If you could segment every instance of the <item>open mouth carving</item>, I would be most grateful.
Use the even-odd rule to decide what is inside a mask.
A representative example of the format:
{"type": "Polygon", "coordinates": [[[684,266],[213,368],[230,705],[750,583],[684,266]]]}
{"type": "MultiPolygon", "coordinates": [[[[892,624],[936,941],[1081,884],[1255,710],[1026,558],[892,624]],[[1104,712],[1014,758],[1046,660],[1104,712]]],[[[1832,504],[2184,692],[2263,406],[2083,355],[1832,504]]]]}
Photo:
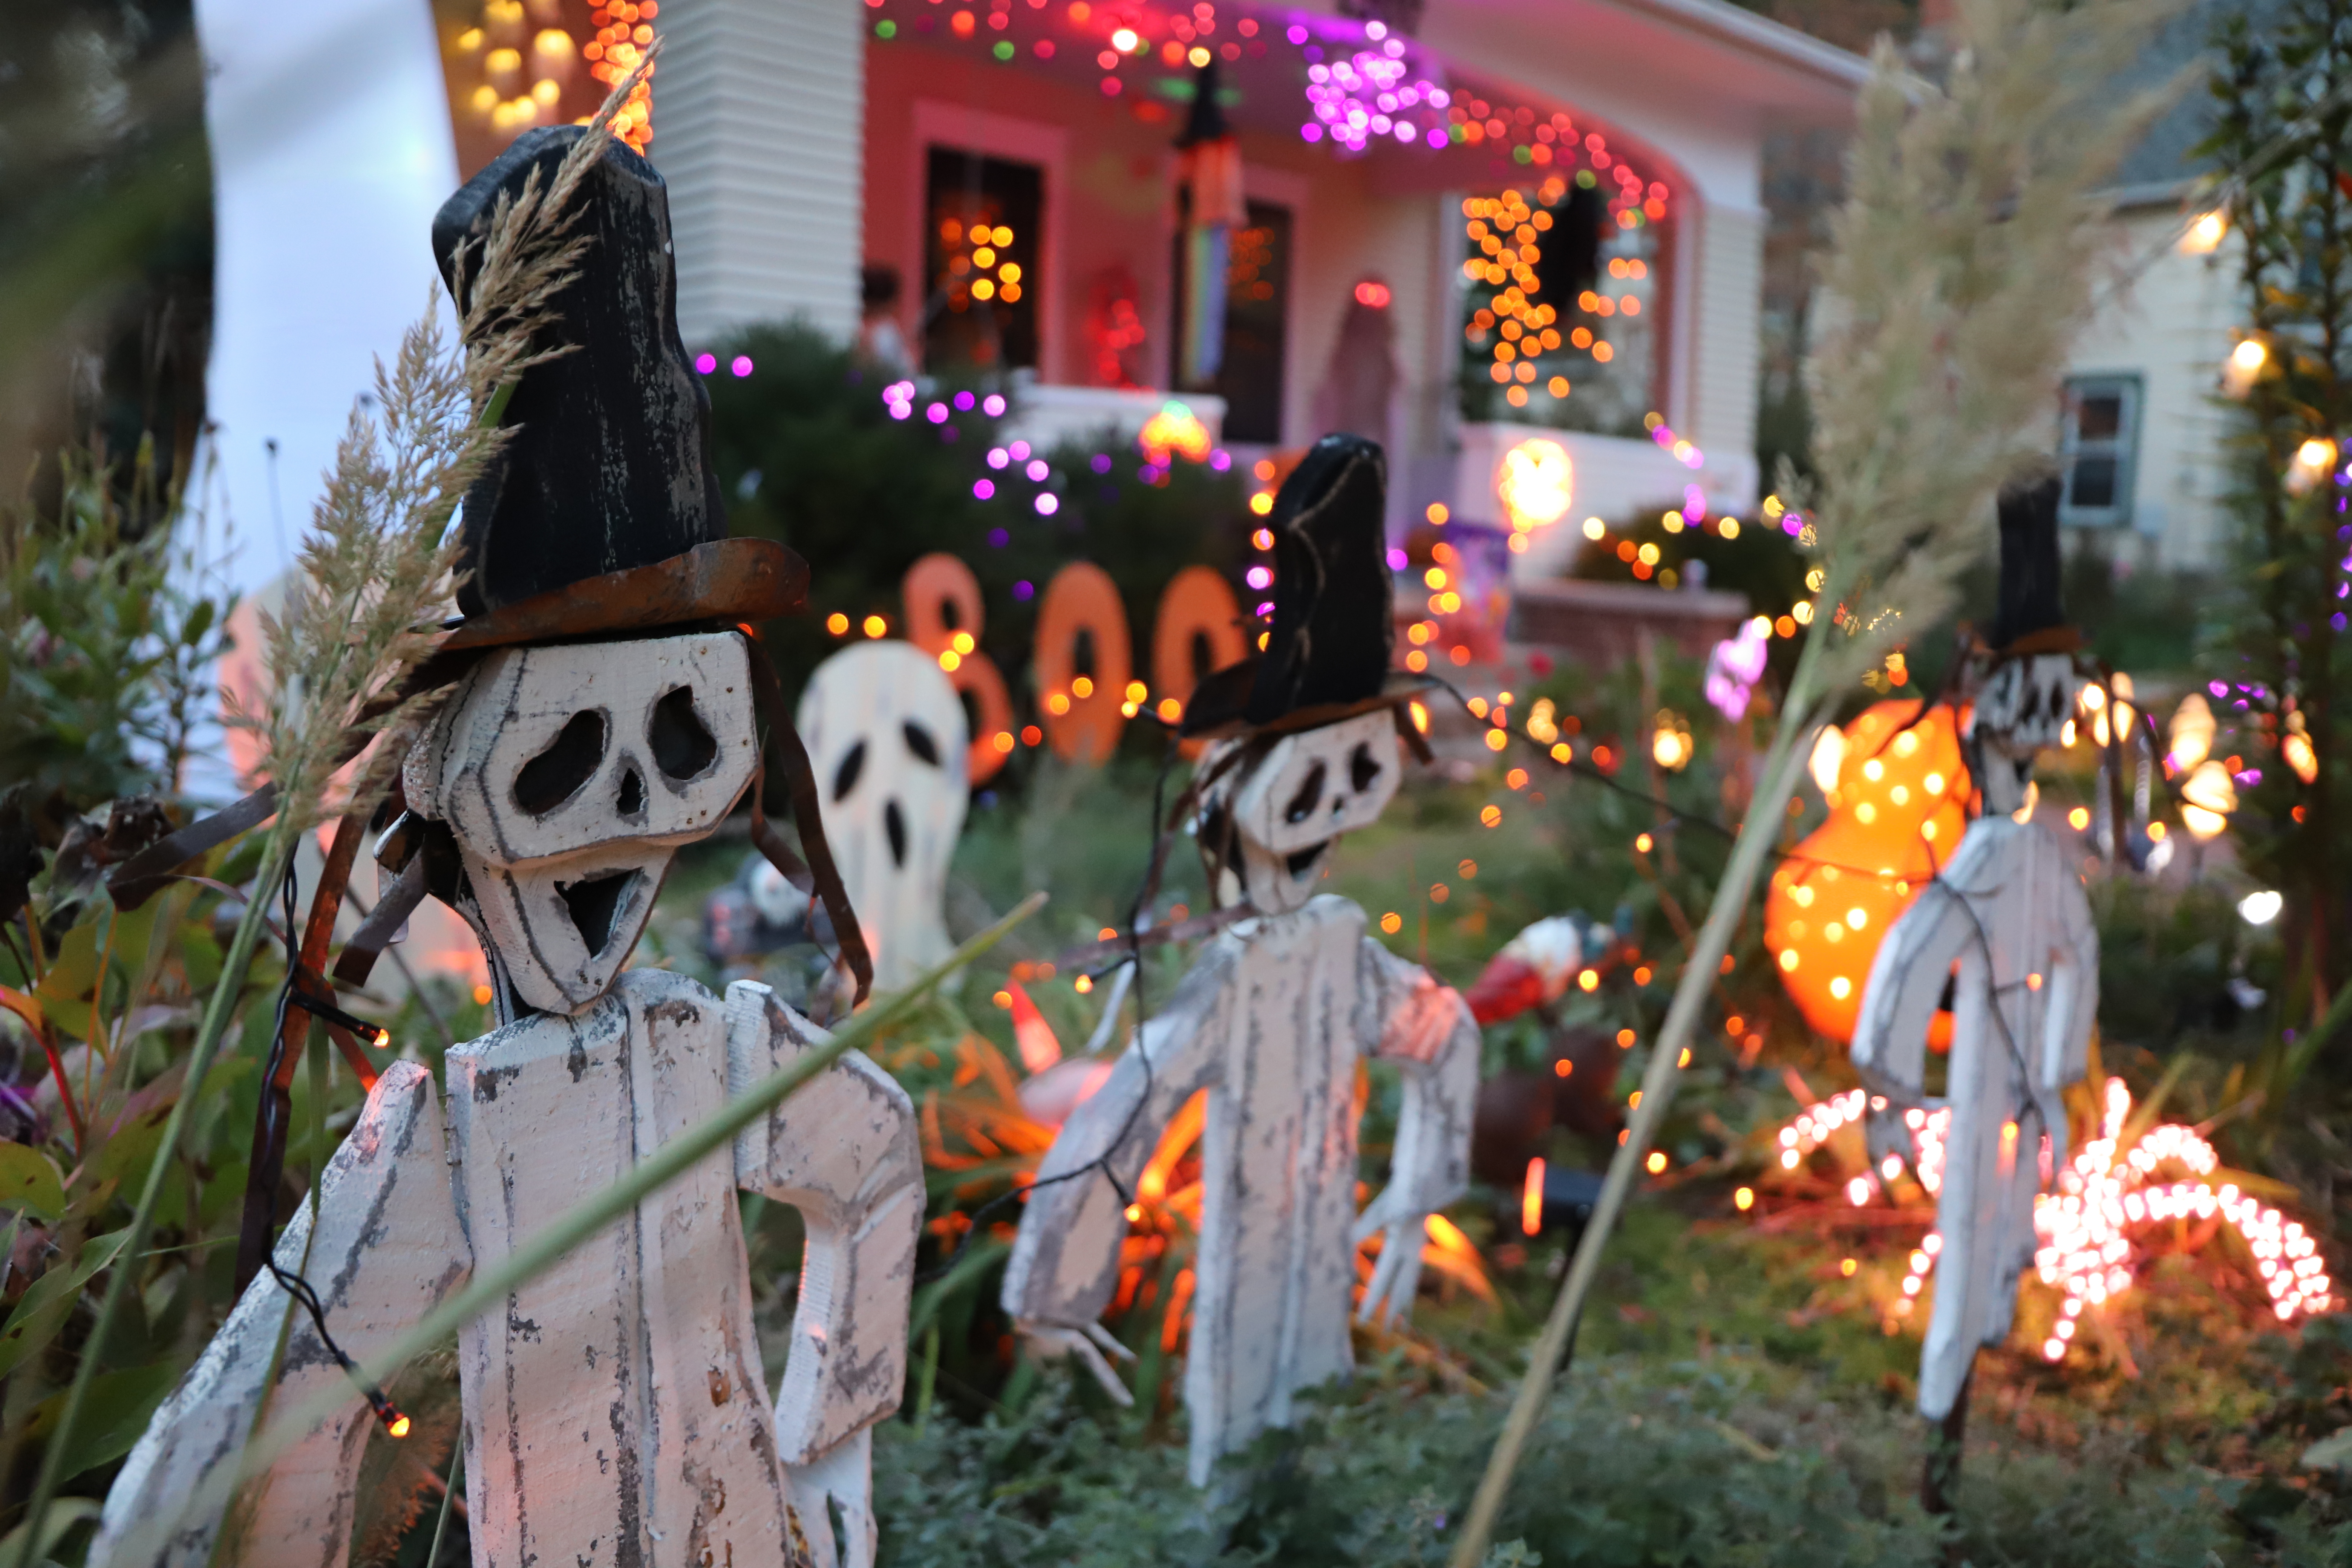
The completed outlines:
{"type": "Polygon", "coordinates": [[[622,870],[569,884],[558,883],[557,890],[591,957],[602,954],[613,939],[616,917],[639,873],[634,870],[622,870]]]}

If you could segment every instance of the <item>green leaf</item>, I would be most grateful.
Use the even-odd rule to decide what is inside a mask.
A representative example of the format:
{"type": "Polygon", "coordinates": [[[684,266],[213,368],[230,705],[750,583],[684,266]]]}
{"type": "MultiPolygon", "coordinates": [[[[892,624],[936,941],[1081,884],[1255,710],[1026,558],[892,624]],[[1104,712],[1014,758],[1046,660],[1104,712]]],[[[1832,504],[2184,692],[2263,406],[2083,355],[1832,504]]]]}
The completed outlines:
{"type": "Polygon", "coordinates": [[[198,647],[212,626],[216,610],[215,601],[204,599],[194,604],[182,628],[182,639],[184,645],[192,647],[198,647]]]}
{"type": "Polygon", "coordinates": [[[51,1006],[50,1016],[58,1016],[54,1005],[87,997],[99,975],[99,929],[95,919],[71,928],[61,942],[34,994],[51,1006]]]}
{"type": "Polygon", "coordinates": [[[194,923],[182,925],[179,934],[181,955],[192,993],[200,994],[210,990],[216,983],[221,973],[222,954],[218,942],[209,931],[194,923]]]}
{"type": "Polygon", "coordinates": [[[110,1263],[120,1251],[128,1233],[116,1232],[87,1241],[72,1267],[56,1266],[26,1289],[5,1324],[0,1324],[0,1377],[5,1377],[28,1357],[46,1346],[66,1321],[78,1293],[93,1275],[110,1263]]]}
{"type": "Polygon", "coordinates": [[[65,1203],[62,1178],[53,1161],[38,1151],[22,1143],[0,1142],[0,1205],[16,1207],[41,1220],[54,1221],[62,1214],[65,1203]]]}
{"type": "MultiPolygon", "coordinates": [[[[152,1415],[176,1380],[177,1371],[170,1359],[143,1366],[100,1373],[93,1379],[69,1446],[57,1470],[62,1482],[122,1456],[137,1442],[152,1415]]],[[[71,1391],[58,1394],[37,1406],[26,1426],[27,1436],[44,1439],[57,1424],[71,1391]]]]}
{"type": "MultiPolygon", "coordinates": [[[[30,1555],[32,1561],[42,1562],[47,1560],[58,1542],[74,1525],[97,1517],[102,1510],[98,1500],[83,1497],[68,1497],[55,1500],[45,1512],[39,1537],[30,1555]]],[[[33,1527],[28,1520],[0,1539],[0,1562],[16,1562],[23,1551],[27,1531],[33,1527]]]]}

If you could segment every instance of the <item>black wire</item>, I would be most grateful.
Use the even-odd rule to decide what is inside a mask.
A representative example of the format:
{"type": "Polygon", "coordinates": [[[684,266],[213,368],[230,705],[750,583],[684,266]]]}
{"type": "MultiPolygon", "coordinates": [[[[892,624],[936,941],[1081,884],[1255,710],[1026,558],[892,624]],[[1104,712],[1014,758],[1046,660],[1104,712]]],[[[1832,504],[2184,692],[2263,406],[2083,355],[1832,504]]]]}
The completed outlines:
{"type": "Polygon", "coordinates": [[[975,1208],[955,1248],[940,1265],[918,1277],[917,1284],[929,1283],[953,1271],[990,1215],[1043,1188],[1060,1184],[1100,1171],[1125,1209],[1134,1199],[1109,1163],[1131,1134],[1152,1096],[1156,1079],[1144,1033],[1150,1018],[1141,947],[1141,921],[1153,892],[1161,861],[1162,823],[1167,780],[1180,754],[1179,739],[1172,730],[1155,779],[1150,818],[1150,848],[1143,878],[1129,910],[1127,935],[1137,1016],[1134,1052],[1142,1066],[1144,1083],[1115,1137],[1100,1154],[1072,1170],[1014,1186],[975,1208]]]}
{"type": "MultiPolygon", "coordinates": [[[[289,857],[281,892],[286,931],[280,935],[286,948],[285,973],[275,1005],[274,1051],[269,1064],[272,1077],[284,1050],[287,1015],[290,1006],[315,1017],[341,1022],[347,1027],[373,1028],[333,1005],[298,991],[299,955],[294,942],[299,897],[298,871],[289,857]]],[[[264,1251],[263,1264],[280,1287],[305,1308],[323,1345],[363,1396],[387,1431],[406,1420],[377,1386],[366,1380],[333,1338],[326,1325],[325,1308],[312,1286],[299,1272],[282,1268],[275,1260],[274,1245],[264,1251]]],[[[322,1180],[323,1172],[313,1174],[313,1183],[322,1180]]],[[[394,1436],[405,1435],[404,1426],[394,1436]]]]}

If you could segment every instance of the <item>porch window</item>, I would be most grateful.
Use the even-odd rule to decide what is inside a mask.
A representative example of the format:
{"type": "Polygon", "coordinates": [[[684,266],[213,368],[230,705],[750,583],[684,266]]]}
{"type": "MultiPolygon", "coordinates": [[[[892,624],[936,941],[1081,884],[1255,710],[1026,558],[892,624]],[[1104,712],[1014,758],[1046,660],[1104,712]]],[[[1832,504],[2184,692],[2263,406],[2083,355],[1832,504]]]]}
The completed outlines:
{"type": "MultiPolygon", "coordinates": [[[[1222,433],[1226,441],[1278,445],[1282,440],[1287,306],[1293,240],[1293,216],[1287,206],[1253,201],[1246,203],[1247,226],[1230,236],[1222,362],[1212,390],[1227,403],[1222,433]]],[[[1182,226],[1188,193],[1179,192],[1179,230],[1173,247],[1173,311],[1169,337],[1171,344],[1182,342],[1184,300],[1188,298],[1187,253],[1182,226]]]]}
{"type": "Polygon", "coordinates": [[[1657,221],[1631,225],[1613,222],[1598,179],[1587,170],[1464,200],[1462,210],[1465,289],[1461,399],[1465,420],[1525,423],[1636,437],[1645,435],[1644,416],[1658,406],[1657,376],[1664,328],[1666,225],[1657,221]]]}
{"type": "Polygon", "coordinates": [[[2121,527],[2131,521],[2141,387],[2137,374],[2071,377],[2064,384],[2063,433],[2060,457],[2066,485],[2061,506],[2061,521],[2081,527],[2121,527]]]}
{"type": "Polygon", "coordinates": [[[1033,165],[934,145],[928,155],[926,264],[927,291],[921,321],[925,367],[932,371],[972,370],[984,372],[1034,367],[1038,363],[1037,299],[1043,284],[1038,267],[1045,193],[1043,170],[1033,165]]]}

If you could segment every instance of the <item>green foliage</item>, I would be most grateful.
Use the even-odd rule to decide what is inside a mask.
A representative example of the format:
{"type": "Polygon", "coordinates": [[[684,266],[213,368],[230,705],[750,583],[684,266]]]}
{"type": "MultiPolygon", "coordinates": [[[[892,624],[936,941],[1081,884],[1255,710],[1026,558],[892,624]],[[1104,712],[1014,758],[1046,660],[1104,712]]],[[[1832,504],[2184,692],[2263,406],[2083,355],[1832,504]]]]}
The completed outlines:
{"type": "Polygon", "coordinates": [[[2352,765],[2352,670],[2336,593],[2343,580],[2342,487],[2324,476],[2295,472],[2295,456],[2307,439],[2336,439],[2352,423],[2352,252],[2342,237],[2352,226],[2352,192],[2337,173],[2352,163],[2352,122],[2339,107],[2352,86],[2352,7],[2343,0],[2288,0],[2258,15],[2225,7],[2215,28],[2214,131],[2195,153],[2234,174],[2219,194],[2232,231],[2228,264],[2234,268],[2244,333],[2268,351],[2262,371],[2246,385],[2238,432],[2234,601],[2224,605],[2212,671],[2236,687],[2221,715],[2238,731],[2217,738],[2216,754],[2238,751],[2263,773],[2259,786],[2242,789],[2234,834],[2248,869],[2287,899],[2281,926],[2289,967],[2280,1024],[2306,1029],[2352,975],[2352,952],[2340,925],[2348,803],[2339,782],[2352,765]],[[2319,764],[2314,784],[2300,784],[2275,750],[2290,724],[2306,728],[2319,764]]]}
{"type": "MultiPolygon", "coordinates": [[[[975,389],[944,383],[919,395],[914,417],[892,419],[880,394],[890,377],[802,325],[755,328],[736,338],[720,355],[749,354],[756,367],[749,377],[713,376],[713,455],[738,531],[782,539],[812,564],[807,613],[767,627],[766,636],[789,690],[841,643],[824,625],[837,611],[856,624],[877,613],[903,636],[900,579],[921,555],[942,551],[964,560],[981,582],[986,611],[980,647],[995,660],[1025,718],[1029,706],[1027,669],[1038,597],[1055,570],[1076,558],[1100,564],[1120,588],[1141,668],[1148,671],[1151,617],[1160,592],[1181,566],[1204,563],[1230,572],[1246,549],[1247,516],[1239,474],[1177,458],[1167,471],[1150,468],[1131,446],[1101,437],[1045,452],[1057,510],[1041,516],[1034,503],[1042,488],[1019,476],[1020,464],[992,469],[985,455],[1005,437],[981,404],[954,412],[955,395],[975,389]],[[922,410],[935,401],[950,404],[949,416],[935,424],[922,410]],[[987,500],[973,492],[983,478],[996,489],[987,500]]],[[[1141,744],[1150,726],[1135,725],[1129,737],[1141,744]]]]}
{"type": "Polygon", "coordinates": [[[162,490],[151,443],[143,442],[126,477],[86,453],[64,453],[56,507],[38,508],[29,489],[16,506],[0,508],[0,789],[27,784],[37,798],[59,793],[73,806],[85,807],[141,790],[173,791],[210,684],[206,668],[225,648],[228,599],[201,595],[190,586],[195,567],[178,531],[184,518],[177,493],[162,490]],[[142,530],[130,527],[125,513],[155,519],[142,530]]]}

